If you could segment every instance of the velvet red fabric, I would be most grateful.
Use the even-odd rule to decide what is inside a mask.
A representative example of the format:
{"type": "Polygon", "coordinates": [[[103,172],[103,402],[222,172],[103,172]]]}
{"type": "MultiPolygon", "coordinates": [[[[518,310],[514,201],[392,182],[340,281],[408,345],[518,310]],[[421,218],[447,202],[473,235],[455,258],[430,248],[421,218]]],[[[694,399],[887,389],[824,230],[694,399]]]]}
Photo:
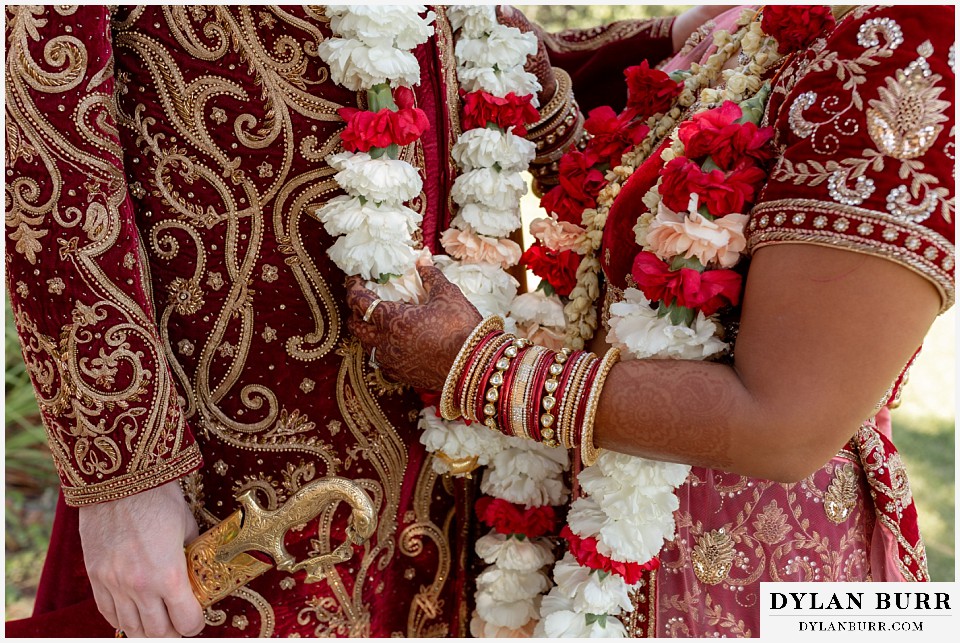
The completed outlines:
{"type": "MultiPolygon", "coordinates": [[[[347,478],[371,498],[379,520],[376,534],[319,583],[305,583],[304,573],[268,572],[214,607],[203,636],[445,636],[465,634],[470,607],[472,483],[438,478],[419,439],[417,396],[381,379],[345,327],[344,276],[325,254],[333,241],[312,212],[340,191],[324,158],[340,150],[340,107],[363,107],[365,97],[335,85],[315,49],[331,32],[320,7],[149,6],[116,8],[56,6],[7,9],[7,126],[8,212],[7,277],[17,324],[61,475],[66,502],[74,506],[126,496],[177,478],[203,530],[233,512],[237,494],[252,488],[263,505],[274,508],[307,482],[331,475],[347,478]]],[[[422,70],[414,98],[431,125],[420,141],[402,152],[419,170],[425,187],[410,206],[423,214],[420,239],[433,252],[452,215],[449,195],[455,171],[449,151],[455,139],[458,103],[450,25],[438,8],[435,36],[414,51],[422,70]]],[[[100,636],[104,623],[92,609],[77,530],[77,510],[61,503],[33,620],[7,626],[23,635],[100,636]]],[[[348,512],[341,506],[287,536],[286,545],[297,558],[329,549],[341,541],[348,512]]],[[[663,47],[662,20],[656,34],[640,24],[618,33],[635,46],[649,39],[654,49],[663,47]]]]}

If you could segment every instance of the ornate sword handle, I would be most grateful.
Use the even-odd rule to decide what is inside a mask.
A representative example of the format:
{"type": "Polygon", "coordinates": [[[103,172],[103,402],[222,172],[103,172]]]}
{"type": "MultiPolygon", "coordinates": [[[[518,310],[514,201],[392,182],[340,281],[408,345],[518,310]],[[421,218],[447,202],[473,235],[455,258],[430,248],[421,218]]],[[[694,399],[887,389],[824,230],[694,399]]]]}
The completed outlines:
{"type": "Polygon", "coordinates": [[[338,477],[328,477],[309,483],[297,491],[285,504],[273,511],[264,510],[256,500],[255,492],[249,489],[238,497],[243,510],[243,522],[237,536],[218,550],[216,557],[219,562],[227,562],[242,552],[254,550],[264,552],[271,556],[279,569],[292,572],[305,568],[308,572],[306,582],[317,582],[323,579],[322,567],[346,561],[352,556],[352,544],[361,544],[372,534],[376,526],[376,518],[372,502],[364,491],[353,481],[338,477]],[[284,536],[289,529],[304,524],[321,513],[328,505],[346,501],[353,509],[347,529],[347,539],[331,553],[308,559],[298,563],[284,547],[284,536]]]}
{"type": "Polygon", "coordinates": [[[238,497],[242,508],[186,546],[186,552],[190,579],[195,595],[204,607],[211,605],[269,569],[270,565],[243,552],[260,551],[270,555],[279,569],[290,572],[306,570],[306,582],[318,582],[324,579],[327,569],[352,557],[352,544],[361,544],[374,533],[377,522],[372,501],[358,484],[342,477],[329,477],[311,482],[300,489],[275,511],[268,511],[257,502],[255,491],[249,489],[238,497]],[[291,528],[303,525],[320,514],[325,508],[340,502],[347,502],[352,509],[345,540],[331,552],[298,562],[285,548],[284,536],[291,528]]]}

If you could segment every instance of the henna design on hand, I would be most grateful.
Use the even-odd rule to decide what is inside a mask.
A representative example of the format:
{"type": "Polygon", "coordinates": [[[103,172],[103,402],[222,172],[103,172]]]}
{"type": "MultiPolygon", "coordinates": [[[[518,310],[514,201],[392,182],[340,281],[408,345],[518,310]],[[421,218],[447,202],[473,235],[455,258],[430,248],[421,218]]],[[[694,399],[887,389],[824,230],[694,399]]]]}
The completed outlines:
{"type": "Polygon", "coordinates": [[[481,316],[455,285],[448,281],[440,270],[431,265],[418,268],[427,296],[426,302],[421,305],[383,301],[372,313],[370,322],[362,322],[362,316],[377,295],[366,288],[362,279],[354,276],[347,279],[347,304],[353,313],[347,323],[349,330],[359,339],[366,350],[376,347],[376,359],[387,378],[419,388],[434,390],[441,389],[456,356],[467,337],[481,320],[481,316]]]}

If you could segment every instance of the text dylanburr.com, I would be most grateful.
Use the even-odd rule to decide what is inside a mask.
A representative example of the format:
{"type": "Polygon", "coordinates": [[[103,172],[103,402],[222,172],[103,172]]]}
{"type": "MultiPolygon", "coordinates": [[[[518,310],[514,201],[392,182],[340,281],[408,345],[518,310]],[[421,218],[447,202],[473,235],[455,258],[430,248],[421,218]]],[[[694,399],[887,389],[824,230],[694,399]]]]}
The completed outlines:
{"type": "Polygon", "coordinates": [[[960,596],[956,583],[934,582],[930,583],[761,583],[761,620],[760,635],[763,640],[795,640],[799,637],[835,635],[846,640],[882,636],[930,641],[954,640],[960,623],[954,617],[960,596]]]}

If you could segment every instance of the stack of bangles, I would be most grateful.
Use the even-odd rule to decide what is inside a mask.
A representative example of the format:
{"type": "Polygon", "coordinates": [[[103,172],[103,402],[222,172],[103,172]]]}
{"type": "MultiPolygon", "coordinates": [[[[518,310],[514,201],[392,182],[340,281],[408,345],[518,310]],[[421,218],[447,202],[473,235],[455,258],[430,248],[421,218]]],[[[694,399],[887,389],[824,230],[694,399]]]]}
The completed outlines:
{"type": "Polygon", "coordinates": [[[568,73],[558,67],[554,69],[557,85],[555,93],[549,102],[540,109],[541,120],[528,127],[527,138],[536,144],[536,156],[529,168],[534,177],[540,194],[558,183],[559,161],[572,144],[580,144],[583,138],[583,128],[584,118],[573,95],[571,78],[568,73]]]}
{"type": "Polygon", "coordinates": [[[474,329],[462,346],[446,379],[440,399],[440,414],[446,420],[461,418],[479,422],[506,435],[530,439],[555,447],[574,448],[579,445],[583,465],[590,466],[600,454],[593,441],[593,427],[602,388],[610,369],[619,360],[619,349],[610,349],[602,359],[590,352],[565,349],[555,352],[505,332],[502,318],[494,316],[485,319],[474,329]]]}

